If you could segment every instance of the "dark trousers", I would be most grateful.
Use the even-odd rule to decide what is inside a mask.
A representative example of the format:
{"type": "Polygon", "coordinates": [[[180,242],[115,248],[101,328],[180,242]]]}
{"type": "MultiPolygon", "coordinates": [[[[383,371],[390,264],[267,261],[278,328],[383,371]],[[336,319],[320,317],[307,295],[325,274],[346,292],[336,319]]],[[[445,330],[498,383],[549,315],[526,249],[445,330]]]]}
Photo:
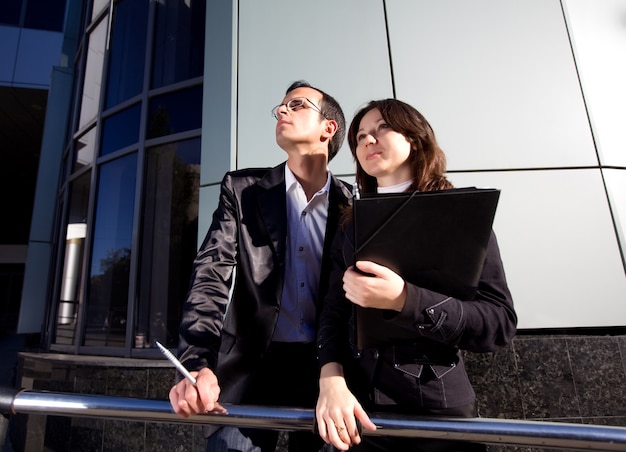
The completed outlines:
{"type": "MultiPolygon", "coordinates": [[[[241,400],[241,405],[251,405],[274,406],[314,409],[317,401],[319,372],[314,343],[275,343],[271,344],[246,393],[241,400]]],[[[274,452],[278,441],[278,431],[271,430],[222,428],[208,438],[207,451],[274,452]]],[[[289,432],[289,452],[317,452],[324,444],[320,437],[312,432],[289,432]]]]}

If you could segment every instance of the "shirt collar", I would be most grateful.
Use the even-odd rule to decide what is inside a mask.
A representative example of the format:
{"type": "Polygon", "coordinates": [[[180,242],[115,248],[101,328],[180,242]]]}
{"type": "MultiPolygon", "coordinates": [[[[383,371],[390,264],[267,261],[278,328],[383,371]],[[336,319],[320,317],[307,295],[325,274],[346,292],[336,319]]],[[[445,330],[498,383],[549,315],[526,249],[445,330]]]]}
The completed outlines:
{"type": "MultiPolygon", "coordinates": [[[[299,183],[295,176],[286,163],[285,165],[285,176],[286,192],[288,192],[297,186],[299,183]]],[[[331,173],[327,169],[327,180],[324,186],[316,193],[322,193],[330,191],[331,177],[331,173]]]]}

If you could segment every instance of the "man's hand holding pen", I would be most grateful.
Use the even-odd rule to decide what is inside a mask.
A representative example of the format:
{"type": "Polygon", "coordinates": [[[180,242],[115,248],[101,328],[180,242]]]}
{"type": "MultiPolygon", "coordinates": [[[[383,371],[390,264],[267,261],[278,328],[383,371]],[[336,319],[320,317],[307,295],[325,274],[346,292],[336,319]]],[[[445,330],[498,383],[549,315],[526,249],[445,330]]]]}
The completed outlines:
{"type": "Polygon", "coordinates": [[[184,417],[211,412],[225,415],[226,411],[217,401],[220,393],[220,389],[216,375],[209,368],[205,368],[197,372],[191,372],[191,374],[196,380],[196,386],[186,377],[170,389],[169,398],[170,402],[175,412],[184,417]]]}
{"type": "Polygon", "coordinates": [[[216,376],[213,371],[207,368],[191,373],[184,366],[167,348],[155,340],[155,344],[166,358],[170,361],[185,378],[183,379],[170,390],[169,396],[170,402],[175,412],[184,417],[188,417],[195,414],[212,412],[216,414],[225,414],[228,412],[217,402],[220,392],[220,388],[216,376]]]}

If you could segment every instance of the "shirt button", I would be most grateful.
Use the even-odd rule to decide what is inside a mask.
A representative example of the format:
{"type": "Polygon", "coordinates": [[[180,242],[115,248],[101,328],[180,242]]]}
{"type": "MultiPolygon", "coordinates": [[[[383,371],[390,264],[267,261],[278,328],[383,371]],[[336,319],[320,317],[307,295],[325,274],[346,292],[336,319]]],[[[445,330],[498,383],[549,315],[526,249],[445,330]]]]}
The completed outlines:
{"type": "Polygon", "coordinates": [[[298,251],[301,252],[304,250],[304,246],[303,248],[302,246],[298,248],[298,251]]]}
{"type": "Polygon", "coordinates": [[[301,215],[304,216],[306,216],[307,212],[305,211],[303,211],[301,215]]]}
{"type": "Polygon", "coordinates": [[[300,284],[300,287],[304,287],[304,283],[302,281],[300,284]]]}

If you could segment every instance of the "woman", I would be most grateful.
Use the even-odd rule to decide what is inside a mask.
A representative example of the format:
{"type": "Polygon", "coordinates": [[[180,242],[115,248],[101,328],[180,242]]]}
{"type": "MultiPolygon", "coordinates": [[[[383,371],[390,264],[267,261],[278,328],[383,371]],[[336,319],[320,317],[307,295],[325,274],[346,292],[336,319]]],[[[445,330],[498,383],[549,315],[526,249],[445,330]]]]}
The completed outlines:
{"type": "MultiPolygon", "coordinates": [[[[322,308],[318,333],[318,350],[321,368],[319,397],[316,409],[317,427],[322,438],[340,450],[419,450],[432,451],[485,450],[484,445],[440,440],[361,436],[357,424],[372,431],[376,428],[364,411],[440,416],[477,417],[476,397],[462,362],[460,351],[490,352],[508,344],[515,334],[517,320],[495,237],[492,232],[476,296],[471,300],[460,300],[413,285],[388,268],[368,261],[353,262],[351,212],[346,212],[341,232],[333,245],[333,267],[329,291],[322,308]],[[355,305],[388,310],[390,326],[415,329],[415,338],[375,349],[356,350],[353,313],[355,305]]],[[[348,131],[349,146],[357,163],[356,180],[362,193],[387,193],[411,191],[428,191],[454,188],[445,176],[445,157],[427,120],[412,106],[393,98],[371,102],[356,114],[348,131]]]]}

